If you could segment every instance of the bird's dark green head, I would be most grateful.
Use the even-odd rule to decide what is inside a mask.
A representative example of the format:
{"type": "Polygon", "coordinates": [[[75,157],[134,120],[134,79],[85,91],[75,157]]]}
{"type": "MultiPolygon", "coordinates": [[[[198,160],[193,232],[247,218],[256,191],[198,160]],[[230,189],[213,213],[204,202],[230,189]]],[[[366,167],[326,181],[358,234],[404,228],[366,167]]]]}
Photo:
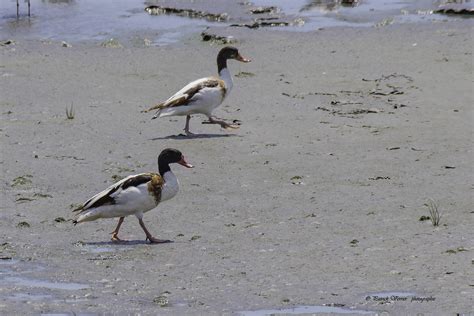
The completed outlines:
{"type": "Polygon", "coordinates": [[[182,165],[188,168],[193,168],[193,166],[185,161],[184,156],[179,150],[171,148],[168,148],[163,150],[160,154],[158,158],[158,163],[159,171],[162,176],[168,171],[170,171],[170,169],[169,164],[173,163],[177,163],[182,165]]]}
{"type": "Polygon", "coordinates": [[[217,60],[219,74],[222,69],[227,67],[227,63],[226,63],[228,59],[234,59],[245,63],[250,62],[250,60],[243,57],[239,53],[238,49],[232,46],[226,46],[219,51],[217,58],[217,60]]]}

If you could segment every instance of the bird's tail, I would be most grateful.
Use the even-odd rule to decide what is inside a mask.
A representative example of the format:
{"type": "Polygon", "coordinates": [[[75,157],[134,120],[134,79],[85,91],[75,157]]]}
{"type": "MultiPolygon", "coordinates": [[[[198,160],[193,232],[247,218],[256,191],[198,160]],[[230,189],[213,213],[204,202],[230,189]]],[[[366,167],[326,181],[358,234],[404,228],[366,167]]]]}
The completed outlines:
{"type": "Polygon", "coordinates": [[[160,110],[162,108],[163,104],[164,103],[160,103],[158,104],[157,104],[146,110],[140,111],[143,113],[147,113],[154,110],[160,110]]]}
{"type": "Polygon", "coordinates": [[[74,221],[73,219],[73,224],[76,225],[85,222],[93,221],[99,218],[104,218],[100,212],[100,210],[94,209],[90,210],[88,210],[84,213],[80,214],[74,221]]]}
{"type": "Polygon", "coordinates": [[[160,103],[146,110],[143,110],[142,113],[147,113],[154,110],[158,110],[152,118],[153,119],[155,119],[159,117],[162,109],[163,109],[163,103],[160,103]]]}
{"type": "Polygon", "coordinates": [[[85,205],[81,205],[72,210],[72,212],[77,212],[83,210],[84,206],[85,205]]]}

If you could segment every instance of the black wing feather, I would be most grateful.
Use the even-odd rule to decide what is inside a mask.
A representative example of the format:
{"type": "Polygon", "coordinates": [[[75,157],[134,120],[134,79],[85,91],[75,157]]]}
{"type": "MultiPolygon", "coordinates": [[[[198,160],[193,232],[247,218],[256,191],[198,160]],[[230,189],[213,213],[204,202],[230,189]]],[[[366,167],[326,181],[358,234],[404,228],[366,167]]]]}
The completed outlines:
{"type": "Polygon", "coordinates": [[[91,208],[99,207],[105,205],[112,205],[116,203],[114,197],[111,196],[119,190],[124,190],[130,187],[135,187],[148,182],[152,180],[152,174],[148,173],[143,173],[124,179],[113,185],[107,189],[99,193],[88,200],[80,207],[72,211],[84,211],[91,208]],[[101,196],[98,198],[96,197],[101,196]]]}
{"type": "Polygon", "coordinates": [[[141,174],[129,179],[124,182],[121,186],[122,189],[124,190],[132,186],[136,187],[140,185],[148,182],[151,181],[152,177],[152,175],[150,174],[141,174]]]}

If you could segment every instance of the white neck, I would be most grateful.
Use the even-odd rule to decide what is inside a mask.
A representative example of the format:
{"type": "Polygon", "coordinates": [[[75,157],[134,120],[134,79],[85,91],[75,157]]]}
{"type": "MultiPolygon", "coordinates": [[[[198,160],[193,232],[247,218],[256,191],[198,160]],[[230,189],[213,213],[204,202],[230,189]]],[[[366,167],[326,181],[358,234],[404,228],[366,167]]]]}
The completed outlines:
{"type": "Polygon", "coordinates": [[[233,82],[232,77],[228,69],[229,68],[223,68],[219,73],[220,78],[224,81],[226,88],[226,94],[227,94],[231,91],[233,86],[233,82]]]}
{"type": "Polygon", "coordinates": [[[168,171],[163,175],[164,181],[164,185],[161,194],[161,201],[163,201],[168,200],[172,198],[178,193],[179,189],[179,183],[177,178],[173,173],[172,171],[168,171]]]}

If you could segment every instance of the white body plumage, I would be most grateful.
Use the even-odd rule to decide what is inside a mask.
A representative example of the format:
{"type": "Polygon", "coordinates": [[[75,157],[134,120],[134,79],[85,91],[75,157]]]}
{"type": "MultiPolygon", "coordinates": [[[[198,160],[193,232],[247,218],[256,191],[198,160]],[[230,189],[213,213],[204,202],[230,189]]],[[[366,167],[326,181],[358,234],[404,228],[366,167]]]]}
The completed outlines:
{"type": "Polygon", "coordinates": [[[171,116],[186,116],[186,124],[184,129],[187,135],[192,135],[189,129],[189,122],[192,114],[205,114],[209,119],[208,124],[218,124],[225,129],[237,129],[238,125],[229,124],[222,120],[217,120],[211,113],[222,103],[233,87],[233,79],[227,67],[227,59],[235,59],[242,62],[249,62],[250,60],[243,58],[235,47],[224,47],[219,53],[217,57],[217,62],[219,77],[207,77],[196,80],[188,84],[165,101],[150,108],[146,112],[153,110],[158,110],[152,118],[171,116]]]}
{"type": "MultiPolygon", "coordinates": [[[[179,192],[179,184],[178,180],[171,170],[163,174],[164,182],[161,192],[161,197],[160,202],[156,200],[149,190],[149,183],[144,183],[137,186],[130,186],[123,190],[119,189],[109,196],[114,199],[115,203],[110,205],[102,205],[96,208],[92,208],[81,214],[77,219],[77,223],[95,220],[101,218],[126,217],[132,215],[138,215],[138,217],[156,207],[160,203],[174,197],[179,192]]],[[[92,198],[92,200],[98,200],[110,192],[112,188],[119,186],[129,179],[139,176],[139,174],[129,176],[116,183],[92,198]]]]}
{"type": "Polygon", "coordinates": [[[167,148],[162,151],[158,157],[158,173],[149,172],[129,176],[108,187],[108,188],[95,195],[73,211],[78,213],[77,219],[73,221],[75,225],[82,222],[92,221],[101,218],[105,218],[120,217],[115,229],[112,233],[112,241],[123,241],[118,236],[119,230],[126,216],[135,215],[138,219],[140,225],[146,235],[146,239],[152,243],[163,243],[170,242],[170,240],[157,239],[148,231],[142,218],[144,213],[153,209],[159,204],[174,197],[179,192],[179,183],[176,177],[171,170],[169,164],[173,163],[177,163],[187,168],[193,168],[193,166],[186,162],[182,153],[178,150],[171,148],[167,148]]]}
{"type": "MultiPolygon", "coordinates": [[[[190,98],[188,104],[184,106],[179,106],[163,108],[157,113],[156,117],[176,116],[180,116],[196,114],[203,114],[207,116],[211,115],[213,110],[219,106],[223,102],[226,93],[222,89],[222,88],[218,86],[216,87],[206,87],[201,89],[190,98]]],[[[187,91],[193,87],[202,83],[208,80],[208,78],[202,78],[190,83],[184,88],[178,92],[165,102],[171,102],[176,99],[187,97],[189,96],[183,92],[187,91]]]]}

